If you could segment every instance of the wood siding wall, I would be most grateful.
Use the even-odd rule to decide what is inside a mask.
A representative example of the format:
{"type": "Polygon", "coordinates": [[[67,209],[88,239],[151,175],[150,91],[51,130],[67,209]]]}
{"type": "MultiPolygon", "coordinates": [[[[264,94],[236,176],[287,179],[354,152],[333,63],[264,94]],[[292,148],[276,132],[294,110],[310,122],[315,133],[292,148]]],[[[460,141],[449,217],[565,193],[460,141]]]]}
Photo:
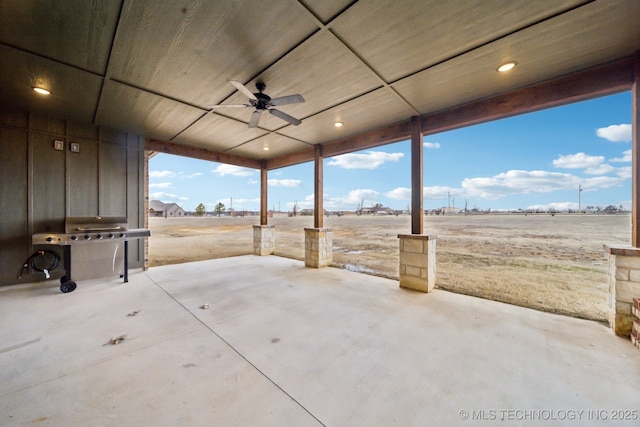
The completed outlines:
{"type": "MultiPolygon", "coordinates": [[[[130,228],[143,228],[145,224],[144,197],[144,140],[141,136],[48,117],[33,113],[0,111],[0,286],[42,280],[44,274],[27,272],[19,281],[17,277],[25,259],[39,249],[51,249],[63,256],[63,248],[56,246],[31,246],[31,234],[43,232],[63,232],[65,216],[127,216],[130,228]],[[56,140],[63,141],[64,147],[61,152],[53,148],[56,140]],[[71,143],[79,144],[80,152],[70,152],[71,143]]],[[[144,244],[139,238],[129,243],[129,268],[141,268],[144,264],[144,244]]],[[[52,278],[59,278],[64,272],[62,261],[60,267],[52,272],[52,278]]]]}

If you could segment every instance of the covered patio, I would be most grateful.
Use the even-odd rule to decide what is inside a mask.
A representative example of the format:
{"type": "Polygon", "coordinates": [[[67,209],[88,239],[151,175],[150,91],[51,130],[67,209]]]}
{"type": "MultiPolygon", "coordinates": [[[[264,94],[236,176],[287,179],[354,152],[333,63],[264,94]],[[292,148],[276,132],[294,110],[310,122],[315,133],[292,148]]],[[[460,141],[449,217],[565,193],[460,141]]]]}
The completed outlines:
{"type": "Polygon", "coordinates": [[[626,340],[612,334],[606,325],[437,290],[428,294],[400,288],[395,281],[332,268],[310,269],[303,262],[274,256],[246,256],[159,267],[131,273],[128,285],[116,280],[87,281],[71,294],[63,294],[46,282],[1,288],[0,311],[4,327],[0,333],[0,424],[5,425],[259,425],[263,426],[348,425],[580,425],[632,425],[637,420],[640,400],[638,352],[626,340]],[[116,345],[109,341],[127,335],[116,345]],[[613,421],[615,417],[625,416],[627,421],[613,421]]]}
{"type": "Polygon", "coordinates": [[[0,203],[3,209],[0,224],[0,424],[7,425],[444,425],[570,425],[637,424],[640,398],[638,351],[604,325],[435,290],[429,277],[435,246],[423,223],[423,139],[427,135],[624,91],[632,92],[632,210],[631,247],[608,246],[611,269],[610,325],[616,334],[630,335],[632,301],[640,288],[640,26],[640,2],[633,0],[495,1],[298,0],[189,2],[72,0],[44,8],[38,0],[0,2],[0,143],[0,203]],[[268,179],[273,170],[306,162],[314,162],[314,225],[309,229],[307,262],[254,255],[147,269],[148,247],[137,241],[129,254],[130,282],[98,279],[64,295],[33,268],[16,280],[15,272],[26,257],[43,248],[31,240],[34,234],[61,232],[69,216],[126,216],[129,228],[146,228],[148,220],[148,157],[157,151],[260,170],[260,217],[253,237],[257,254],[270,255],[274,231],[268,223],[268,179]],[[323,222],[323,159],[405,140],[411,140],[411,226],[401,238],[401,267],[426,279],[400,288],[397,282],[328,267],[331,259],[331,237],[323,222]],[[263,85],[279,104],[250,104],[257,93],[263,85]],[[301,94],[306,102],[289,102],[301,94]],[[499,71],[509,62],[515,69],[499,71]]]}

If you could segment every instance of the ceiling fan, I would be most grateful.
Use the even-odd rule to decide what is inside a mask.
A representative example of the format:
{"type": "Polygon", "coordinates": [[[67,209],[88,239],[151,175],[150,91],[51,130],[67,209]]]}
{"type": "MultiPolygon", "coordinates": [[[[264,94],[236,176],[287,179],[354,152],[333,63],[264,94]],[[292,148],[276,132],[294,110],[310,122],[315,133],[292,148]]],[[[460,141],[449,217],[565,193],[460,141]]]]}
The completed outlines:
{"type": "Polygon", "coordinates": [[[299,125],[301,121],[287,114],[272,107],[296,103],[305,102],[304,98],[298,94],[285,96],[276,98],[272,98],[262,92],[266,89],[266,85],[262,82],[256,82],[257,93],[253,93],[238,81],[228,80],[239,91],[249,98],[250,104],[239,104],[219,105],[211,106],[212,109],[227,107],[238,108],[252,107],[255,108],[248,124],[249,128],[253,128],[257,127],[263,112],[267,111],[271,114],[295,126],[299,125]]]}

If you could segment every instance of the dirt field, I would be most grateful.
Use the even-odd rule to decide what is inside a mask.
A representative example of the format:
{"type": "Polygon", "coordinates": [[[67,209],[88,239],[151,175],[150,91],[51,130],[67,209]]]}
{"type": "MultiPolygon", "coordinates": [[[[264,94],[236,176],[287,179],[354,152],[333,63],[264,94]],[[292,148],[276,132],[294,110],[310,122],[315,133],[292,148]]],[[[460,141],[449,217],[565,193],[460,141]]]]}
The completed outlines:
{"type": "MultiPolygon", "coordinates": [[[[437,235],[437,286],[444,289],[528,307],[601,321],[606,321],[607,299],[607,258],[603,248],[604,243],[626,244],[630,243],[630,215],[514,215],[452,216],[425,216],[425,234],[437,235]]],[[[253,224],[259,224],[256,216],[240,218],[218,217],[150,218],[152,236],[149,241],[151,266],[249,254],[252,250],[253,224]]],[[[398,279],[398,234],[410,234],[410,216],[358,216],[326,217],[324,225],[333,231],[333,262],[335,267],[398,279]]],[[[304,227],[313,227],[313,217],[276,216],[268,221],[276,227],[276,255],[304,260],[304,227]]]]}

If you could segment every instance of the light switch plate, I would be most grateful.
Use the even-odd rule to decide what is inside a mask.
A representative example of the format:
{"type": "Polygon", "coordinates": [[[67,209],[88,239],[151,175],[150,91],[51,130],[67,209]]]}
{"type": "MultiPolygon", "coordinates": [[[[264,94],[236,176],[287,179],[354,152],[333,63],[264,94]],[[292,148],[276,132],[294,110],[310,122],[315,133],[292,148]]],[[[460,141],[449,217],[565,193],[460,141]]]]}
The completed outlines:
{"type": "Polygon", "coordinates": [[[54,143],[54,149],[60,151],[64,150],[64,141],[60,140],[55,140],[54,143]]]}
{"type": "Polygon", "coordinates": [[[80,151],[80,147],[79,143],[71,143],[70,146],[70,151],[75,153],[79,153],[80,151]]]}

